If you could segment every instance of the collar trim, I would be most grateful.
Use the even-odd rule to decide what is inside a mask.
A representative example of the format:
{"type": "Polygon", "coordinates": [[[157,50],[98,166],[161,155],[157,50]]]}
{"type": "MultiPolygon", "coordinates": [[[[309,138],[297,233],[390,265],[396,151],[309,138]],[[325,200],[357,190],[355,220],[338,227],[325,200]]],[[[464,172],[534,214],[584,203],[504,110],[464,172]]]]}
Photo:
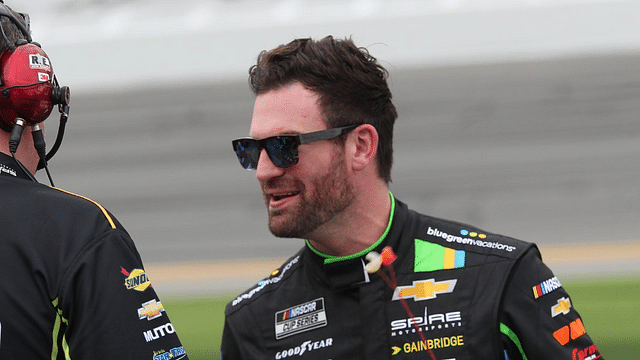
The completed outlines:
{"type": "Polygon", "coordinates": [[[395,211],[395,199],[392,193],[390,191],[389,193],[391,200],[391,207],[389,219],[387,226],[384,232],[380,238],[376,242],[366,249],[354,254],[346,256],[334,256],[325,254],[319,251],[312,246],[308,239],[305,240],[308,247],[316,254],[324,258],[324,264],[328,264],[358,258],[363,256],[370,252],[379,246],[385,239],[390,230],[392,224],[395,211]]]}
{"type": "Polygon", "coordinates": [[[3,152],[0,152],[0,176],[6,175],[27,180],[35,181],[31,174],[27,174],[21,167],[17,166],[19,161],[15,158],[3,152]]]}

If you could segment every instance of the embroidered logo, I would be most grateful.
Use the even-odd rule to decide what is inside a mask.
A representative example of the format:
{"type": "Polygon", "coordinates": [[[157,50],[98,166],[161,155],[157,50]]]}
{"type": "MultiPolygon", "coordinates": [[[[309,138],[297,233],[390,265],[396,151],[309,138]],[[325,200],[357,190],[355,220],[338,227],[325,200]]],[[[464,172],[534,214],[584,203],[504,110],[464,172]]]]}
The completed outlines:
{"type": "Polygon", "coordinates": [[[407,286],[398,286],[395,290],[392,300],[395,300],[411,298],[415,301],[427,300],[436,298],[438,294],[451,293],[453,291],[457,282],[457,279],[436,282],[435,279],[427,279],[429,280],[415,281],[414,280],[413,285],[407,286]]]}
{"type": "Polygon", "coordinates": [[[327,325],[327,319],[324,304],[324,298],[320,298],[301,304],[276,312],[275,317],[275,335],[277,340],[290,336],[325,326],[327,325]]]}

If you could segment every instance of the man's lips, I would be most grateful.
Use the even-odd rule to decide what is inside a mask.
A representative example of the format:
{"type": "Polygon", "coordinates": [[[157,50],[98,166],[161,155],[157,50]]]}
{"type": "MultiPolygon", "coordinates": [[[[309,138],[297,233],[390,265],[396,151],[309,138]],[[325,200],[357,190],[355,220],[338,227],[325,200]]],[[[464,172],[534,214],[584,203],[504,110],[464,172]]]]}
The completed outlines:
{"type": "Polygon", "coordinates": [[[272,192],[267,195],[269,200],[269,206],[272,208],[283,206],[289,200],[296,196],[301,192],[297,191],[279,191],[277,192],[272,192]]]}

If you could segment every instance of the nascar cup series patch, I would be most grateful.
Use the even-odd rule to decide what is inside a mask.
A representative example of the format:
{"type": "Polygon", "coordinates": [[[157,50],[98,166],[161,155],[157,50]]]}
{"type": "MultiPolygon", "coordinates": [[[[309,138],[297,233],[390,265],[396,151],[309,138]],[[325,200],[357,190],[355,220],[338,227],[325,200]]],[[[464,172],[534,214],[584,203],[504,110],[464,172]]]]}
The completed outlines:
{"type": "Polygon", "coordinates": [[[276,312],[275,317],[275,336],[277,340],[293,335],[319,328],[327,325],[327,319],[324,304],[324,298],[320,298],[301,304],[276,312]]]}

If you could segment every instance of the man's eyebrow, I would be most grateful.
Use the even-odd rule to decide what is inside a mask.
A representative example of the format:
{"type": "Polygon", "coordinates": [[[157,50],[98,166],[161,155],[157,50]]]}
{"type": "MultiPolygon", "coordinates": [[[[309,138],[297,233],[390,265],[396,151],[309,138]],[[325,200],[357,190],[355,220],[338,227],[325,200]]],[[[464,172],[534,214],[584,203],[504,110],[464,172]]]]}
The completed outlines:
{"type": "Polygon", "coordinates": [[[249,136],[255,139],[262,139],[277,136],[294,136],[298,135],[303,134],[302,132],[298,131],[290,130],[292,131],[284,131],[277,134],[259,138],[250,133],[249,136]]]}

